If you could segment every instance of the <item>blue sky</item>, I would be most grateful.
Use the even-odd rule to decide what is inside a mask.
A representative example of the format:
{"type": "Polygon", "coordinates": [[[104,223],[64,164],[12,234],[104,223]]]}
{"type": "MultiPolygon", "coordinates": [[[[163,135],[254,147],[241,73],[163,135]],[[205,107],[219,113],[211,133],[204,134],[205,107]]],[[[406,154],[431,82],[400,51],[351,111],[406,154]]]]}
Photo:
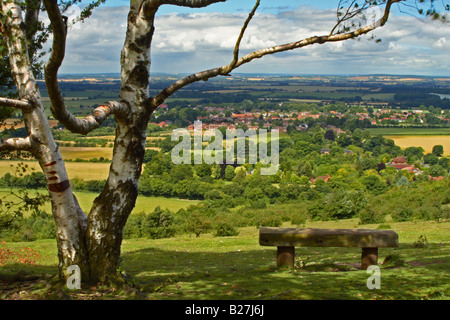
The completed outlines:
{"type": "MultiPolygon", "coordinates": [[[[235,72],[310,74],[367,74],[382,73],[450,76],[450,25],[418,19],[395,10],[387,25],[372,34],[383,41],[376,43],[369,35],[356,40],[312,46],[277,55],[267,56],[237,70],[235,72]]],[[[152,72],[181,73],[190,73],[228,64],[231,58],[236,38],[244,21],[254,4],[253,0],[230,0],[199,9],[181,8],[174,6],[163,6],[158,11],[152,45],[152,72]]],[[[61,73],[120,73],[120,54],[125,36],[128,0],[109,0],[106,4],[95,10],[93,15],[85,23],[76,25],[69,30],[65,61],[60,69],[61,73]]],[[[307,1],[303,0],[261,0],[261,4],[243,39],[241,50],[242,54],[270,46],[300,40],[308,36],[328,34],[336,21],[335,10],[338,0],[307,1]]]]}

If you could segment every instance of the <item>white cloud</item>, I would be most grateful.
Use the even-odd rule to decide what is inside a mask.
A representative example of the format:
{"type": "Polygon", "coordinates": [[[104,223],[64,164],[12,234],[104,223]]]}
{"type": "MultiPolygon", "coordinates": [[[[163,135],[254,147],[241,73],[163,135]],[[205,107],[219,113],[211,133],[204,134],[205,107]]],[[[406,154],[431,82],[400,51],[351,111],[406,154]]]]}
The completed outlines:
{"type": "MultiPolygon", "coordinates": [[[[235,72],[312,73],[376,73],[429,74],[450,75],[450,64],[447,57],[450,52],[449,26],[435,22],[421,23],[415,17],[402,16],[392,16],[386,26],[375,31],[374,35],[382,40],[379,44],[366,35],[360,39],[307,47],[274,56],[267,56],[237,70],[235,72]]],[[[194,72],[230,63],[236,39],[248,13],[204,13],[157,15],[152,46],[152,72],[194,72]]],[[[127,7],[104,7],[96,10],[91,18],[77,28],[72,29],[69,33],[66,58],[61,71],[66,73],[75,72],[119,72],[120,51],[125,37],[127,7]]],[[[327,34],[335,22],[334,10],[321,10],[310,7],[303,6],[293,10],[289,10],[278,13],[261,13],[256,15],[250,24],[241,45],[241,56],[249,52],[266,47],[302,39],[310,36],[327,34]]]]}

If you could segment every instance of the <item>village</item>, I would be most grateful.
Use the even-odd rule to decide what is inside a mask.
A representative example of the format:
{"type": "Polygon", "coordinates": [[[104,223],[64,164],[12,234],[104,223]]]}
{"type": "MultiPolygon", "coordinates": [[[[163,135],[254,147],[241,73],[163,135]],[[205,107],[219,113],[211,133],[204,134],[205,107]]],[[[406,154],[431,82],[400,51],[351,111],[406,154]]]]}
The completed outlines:
{"type": "MultiPolygon", "coordinates": [[[[416,126],[427,125],[434,125],[437,121],[441,124],[450,124],[450,116],[443,111],[439,114],[434,114],[431,118],[429,111],[417,109],[407,110],[392,109],[387,107],[377,109],[372,106],[362,107],[366,112],[345,113],[333,110],[326,112],[316,111],[318,110],[297,112],[293,111],[271,110],[261,110],[257,109],[250,112],[234,113],[223,107],[199,106],[191,107],[195,110],[206,111],[207,114],[203,116],[198,116],[196,120],[202,122],[204,130],[216,129],[223,127],[230,130],[234,130],[239,126],[245,125],[245,128],[256,130],[260,128],[271,129],[275,129],[281,132],[287,132],[288,126],[294,126],[299,131],[304,131],[308,129],[308,123],[321,121],[329,117],[340,119],[346,117],[350,117],[365,123],[365,126],[375,126],[416,125],[416,126]]],[[[164,104],[159,107],[159,112],[156,119],[167,113],[169,109],[167,104],[164,104]]],[[[170,120],[165,120],[158,122],[153,122],[153,124],[164,128],[174,123],[170,120]]],[[[331,126],[337,135],[346,132],[339,127],[331,126]]],[[[186,129],[193,130],[193,122],[186,129]]],[[[353,106],[349,105],[349,109],[353,106]]]]}

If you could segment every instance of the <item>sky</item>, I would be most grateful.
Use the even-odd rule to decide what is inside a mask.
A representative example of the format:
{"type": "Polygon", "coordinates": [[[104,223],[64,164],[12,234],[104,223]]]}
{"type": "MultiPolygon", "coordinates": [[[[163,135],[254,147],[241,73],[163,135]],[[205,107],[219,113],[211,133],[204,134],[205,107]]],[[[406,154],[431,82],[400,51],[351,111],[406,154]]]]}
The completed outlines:
{"type": "MultiPolygon", "coordinates": [[[[371,33],[379,42],[375,41],[371,36],[364,36],[356,40],[315,45],[258,59],[234,71],[240,73],[306,74],[384,74],[450,76],[450,24],[430,21],[405,14],[399,8],[395,8],[387,24],[371,33]]],[[[225,3],[218,3],[202,9],[181,8],[174,6],[162,6],[157,13],[151,51],[151,73],[192,73],[228,64],[231,60],[236,39],[245,20],[254,5],[254,0],[230,0],[225,3]]],[[[91,17],[84,22],[76,24],[69,29],[65,59],[60,70],[61,74],[86,73],[120,73],[120,52],[124,43],[129,0],[108,0],[106,4],[96,9],[91,17]]],[[[317,35],[327,35],[336,22],[337,0],[261,0],[261,4],[247,30],[241,46],[241,56],[252,51],[317,35]]],[[[71,19],[80,11],[77,7],[67,13],[71,19]]]]}

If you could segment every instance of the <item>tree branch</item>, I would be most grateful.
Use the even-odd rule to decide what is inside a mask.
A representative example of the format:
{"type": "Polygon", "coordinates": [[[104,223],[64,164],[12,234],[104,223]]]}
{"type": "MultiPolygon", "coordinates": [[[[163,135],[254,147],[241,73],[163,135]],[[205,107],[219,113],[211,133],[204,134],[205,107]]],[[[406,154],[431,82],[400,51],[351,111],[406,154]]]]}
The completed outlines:
{"type": "Polygon", "coordinates": [[[228,1],[226,0],[156,0],[155,2],[159,3],[159,5],[166,5],[164,4],[171,5],[181,6],[183,7],[198,8],[205,7],[215,3],[224,2],[228,1]]]}
{"type": "Polygon", "coordinates": [[[257,0],[255,5],[245,22],[241,30],[240,34],[236,43],[233,55],[233,60],[230,64],[230,68],[233,69],[238,60],[239,56],[239,50],[241,41],[248,26],[256,11],[259,6],[261,0],[257,0]]]}
{"type": "Polygon", "coordinates": [[[30,139],[31,138],[28,137],[24,138],[4,138],[0,139],[0,151],[31,151],[31,144],[30,139]]]}
{"type": "Polygon", "coordinates": [[[38,106],[40,101],[40,94],[34,78],[28,52],[27,40],[20,4],[14,1],[0,1],[1,11],[3,11],[1,31],[4,37],[3,41],[8,49],[9,57],[9,64],[11,68],[11,75],[14,81],[20,98],[25,98],[33,104],[33,107],[38,106]]]}
{"type": "Polygon", "coordinates": [[[21,109],[24,111],[26,111],[32,108],[32,104],[27,100],[25,99],[19,100],[0,97],[0,106],[7,107],[9,107],[21,109]]]}
{"type": "Polygon", "coordinates": [[[153,98],[150,103],[150,107],[152,111],[165,101],[167,98],[178,90],[187,85],[201,80],[205,81],[212,77],[229,75],[230,72],[239,67],[252,61],[252,60],[261,58],[266,55],[273,54],[296,49],[315,44],[323,44],[329,42],[337,42],[355,38],[368,33],[380,27],[384,26],[388,19],[392,4],[404,0],[387,0],[383,16],[377,21],[367,26],[363,27],[351,32],[336,34],[332,34],[321,36],[315,36],[298,41],[271,47],[255,51],[237,60],[238,46],[248,24],[253,16],[254,12],[258,6],[259,0],[258,0],[252,12],[247,19],[242,29],[235,48],[232,62],[227,65],[193,74],[179,80],[164,89],[153,98]]]}
{"type": "Polygon", "coordinates": [[[126,106],[122,103],[115,101],[111,101],[106,103],[95,108],[92,114],[87,116],[83,119],[77,118],[71,113],[65,109],[59,109],[54,113],[55,118],[63,124],[65,128],[74,133],[87,134],[92,131],[98,128],[106,118],[113,114],[117,114],[126,111],[126,106]]]}
{"type": "Polygon", "coordinates": [[[57,0],[44,0],[44,4],[46,8],[53,30],[53,36],[52,51],[48,61],[45,67],[45,81],[48,94],[51,101],[50,109],[54,117],[70,131],[76,133],[86,134],[99,127],[104,120],[112,114],[125,110],[124,104],[117,102],[109,102],[96,108],[92,114],[83,119],[79,119],[66,109],[65,102],[58,84],[57,73],[63,61],[65,53],[65,47],[67,32],[66,19],[62,16],[58,6],[57,0]]]}

